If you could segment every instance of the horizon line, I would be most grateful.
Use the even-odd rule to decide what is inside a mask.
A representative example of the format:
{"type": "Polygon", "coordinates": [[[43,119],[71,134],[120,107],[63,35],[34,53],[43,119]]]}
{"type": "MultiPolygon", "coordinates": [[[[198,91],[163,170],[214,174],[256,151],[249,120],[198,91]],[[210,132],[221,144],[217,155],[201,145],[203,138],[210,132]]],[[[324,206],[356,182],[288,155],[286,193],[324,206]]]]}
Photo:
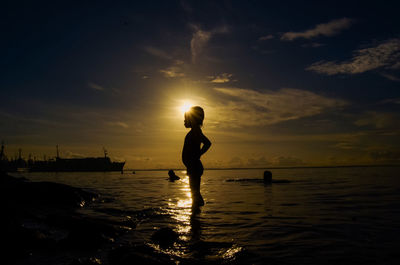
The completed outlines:
{"type": "MultiPolygon", "coordinates": [[[[292,169],[313,168],[343,168],[364,167],[400,167],[400,164],[377,164],[375,165],[333,165],[327,166],[329,165],[321,166],[292,166],[270,167],[242,167],[244,168],[238,167],[216,168],[206,168],[203,170],[240,170],[261,169],[292,169]]],[[[163,168],[155,169],[157,168],[153,168],[149,169],[125,169],[122,171],[156,171],[181,170],[187,170],[184,168],[163,168]]]]}

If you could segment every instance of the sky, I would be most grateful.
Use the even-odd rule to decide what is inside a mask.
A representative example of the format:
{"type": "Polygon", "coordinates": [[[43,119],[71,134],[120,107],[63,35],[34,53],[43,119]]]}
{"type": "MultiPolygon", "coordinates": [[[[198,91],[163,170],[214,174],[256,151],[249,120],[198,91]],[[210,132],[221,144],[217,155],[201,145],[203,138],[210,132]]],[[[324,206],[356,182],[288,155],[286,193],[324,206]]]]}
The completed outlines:
{"type": "Polygon", "coordinates": [[[181,1],[11,1],[3,5],[1,19],[2,36],[0,65],[1,69],[0,140],[4,140],[7,156],[14,157],[20,147],[24,157],[54,157],[57,144],[63,157],[102,156],[104,146],[113,160],[126,161],[126,168],[140,169],[161,168],[183,168],[181,153],[184,138],[188,130],[184,127],[181,107],[185,104],[199,105],[205,109],[204,134],[212,141],[212,148],[201,158],[206,168],[353,165],[400,164],[400,4],[395,1],[181,1]]]}

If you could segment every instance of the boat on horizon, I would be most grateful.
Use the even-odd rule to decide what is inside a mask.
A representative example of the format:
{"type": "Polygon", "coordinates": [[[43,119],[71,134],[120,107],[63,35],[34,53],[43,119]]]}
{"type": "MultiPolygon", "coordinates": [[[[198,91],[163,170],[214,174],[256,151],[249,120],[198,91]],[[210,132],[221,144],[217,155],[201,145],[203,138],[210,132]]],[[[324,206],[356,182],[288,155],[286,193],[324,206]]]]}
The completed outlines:
{"type": "Polygon", "coordinates": [[[32,172],[84,172],[119,171],[123,172],[123,168],[126,162],[113,162],[108,155],[107,150],[103,147],[104,157],[93,157],[71,158],[61,158],[59,154],[58,144],[56,147],[56,157],[54,158],[40,160],[32,159],[30,154],[28,160],[23,159],[21,154],[23,150],[19,149],[19,154],[16,158],[9,160],[5,154],[4,149],[4,142],[2,142],[0,153],[0,171],[13,172],[23,172],[27,171],[32,172]]]}
{"type": "Polygon", "coordinates": [[[107,150],[103,148],[104,153],[104,157],[96,157],[74,158],[60,158],[59,153],[58,146],[56,146],[57,150],[57,155],[55,159],[46,160],[40,161],[28,161],[28,167],[30,172],[86,172],[95,171],[99,172],[104,171],[119,171],[123,172],[123,168],[126,162],[112,162],[108,155],[107,150]]]}

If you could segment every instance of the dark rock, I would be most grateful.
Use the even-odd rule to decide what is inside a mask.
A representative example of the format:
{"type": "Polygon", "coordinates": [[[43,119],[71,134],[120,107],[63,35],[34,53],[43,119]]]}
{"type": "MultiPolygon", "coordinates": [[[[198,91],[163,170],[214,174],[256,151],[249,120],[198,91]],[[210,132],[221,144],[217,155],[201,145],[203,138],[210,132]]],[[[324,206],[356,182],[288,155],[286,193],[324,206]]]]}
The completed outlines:
{"type": "Polygon", "coordinates": [[[81,258],[75,259],[69,264],[72,265],[98,265],[102,264],[102,261],[100,259],[93,257],[89,257],[91,258],[81,258]]]}
{"type": "MultiPolygon", "coordinates": [[[[25,264],[24,262],[37,257],[45,259],[59,255],[63,257],[80,253],[76,257],[80,257],[84,253],[94,253],[95,250],[111,248],[116,237],[136,227],[136,222],[129,216],[135,216],[136,212],[117,211],[111,212],[112,218],[90,217],[75,210],[98,197],[94,193],[66,185],[48,182],[34,182],[0,173],[0,197],[2,204],[3,215],[0,219],[0,243],[5,253],[2,257],[6,264],[12,263],[25,264]]],[[[114,264],[141,264],[145,263],[156,264],[173,264],[169,256],[158,253],[148,246],[134,247],[120,257],[113,256],[114,264]]],[[[70,265],[91,265],[102,264],[101,260],[93,258],[75,258],[70,265]]],[[[143,211],[143,215],[150,214],[154,211],[143,211]]]]}
{"type": "Polygon", "coordinates": [[[6,174],[0,174],[0,197],[2,204],[3,215],[0,219],[0,243],[5,253],[2,257],[9,261],[26,258],[33,253],[49,253],[54,250],[91,249],[96,249],[109,242],[113,242],[113,238],[123,231],[122,226],[126,227],[127,223],[120,224],[98,218],[94,218],[79,214],[75,210],[86,202],[90,202],[98,196],[94,193],[66,185],[48,182],[31,182],[25,179],[13,177],[6,174]]]}
{"type": "Polygon", "coordinates": [[[100,231],[108,236],[113,236],[117,234],[119,230],[118,228],[111,224],[106,220],[99,218],[94,218],[82,215],[77,214],[71,215],[65,215],[55,214],[53,215],[49,215],[46,221],[51,224],[60,227],[70,230],[76,230],[83,233],[86,231],[100,231]]]}
{"type": "Polygon", "coordinates": [[[80,249],[96,249],[107,243],[111,243],[114,242],[114,238],[119,234],[120,230],[116,227],[110,224],[105,220],[92,218],[84,216],[74,215],[76,216],[63,216],[55,215],[48,219],[48,222],[59,227],[61,227],[69,231],[68,236],[60,241],[60,245],[65,248],[80,249]]]}
{"type": "Polygon", "coordinates": [[[84,231],[84,232],[76,230],[72,230],[66,238],[60,241],[60,245],[65,248],[72,249],[78,249],[91,250],[100,248],[103,244],[115,242],[113,238],[106,237],[103,233],[93,230],[84,231]]]}
{"type": "Polygon", "coordinates": [[[135,246],[122,246],[117,248],[110,251],[109,256],[109,261],[110,265],[120,265],[143,264],[148,264],[146,265],[152,264],[156,265],[160,264],[176,264],[171,259],[171,257],[165,254],[157,252],[152,248],[146,245],[137,245],[135,246]]]}
{"type": "Polygon", "coordinates": [[[55,243],[53,239],[49,238],[45,232],[38,229],[29,229],[24,227],[15,219],[5,217],[2,221],[0,231],[1,235],[0,242],[1,243],[4,255],[1,256],[6,260],[14,260],[23,258],[28,256],[31,252],[35,250],[42,249],[50,250],[54,249],[55,243]],[[4,222],[4,219],[8,219],[8,221],[4,222]]]}
{"type": "Polygon", "coordinates": [[[124,226],[129,228],[132,229],[136,228],[137,224],[134,220],[130,219],[126,219],[122,221],[121,220],[118,224],[121,226],[124,226]]]}
{"type": "Polygon", "coordinates": [[[171,245],[179,238],[179,234],[168,227],[165,227],[158,230],[153,234],[151,238],[153,242],[158,244],[162,247],[167,247],[171,245]]]}
{"type": "Polygon", "coordinates": [[[1,189],[0,187],[1,196],[8,202],[20,206],[37,206],[43,208],[43,207],[72,208],[83,206],[86,202],[90,202],[98,196],[96,194],[63,184],[48,182],[31,182],[21,178],[15,178],[8,175],[3,175],[0,179],[1,189]]]}

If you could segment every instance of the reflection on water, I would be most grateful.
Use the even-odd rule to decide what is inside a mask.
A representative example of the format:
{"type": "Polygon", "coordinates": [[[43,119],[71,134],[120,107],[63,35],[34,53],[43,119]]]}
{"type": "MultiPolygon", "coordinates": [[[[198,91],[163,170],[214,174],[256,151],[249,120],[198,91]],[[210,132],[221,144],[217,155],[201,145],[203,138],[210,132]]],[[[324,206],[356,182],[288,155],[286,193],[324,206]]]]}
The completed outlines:
{"type": "Polygon", "coordinates": [[[188,182],[188,177],[186,176],[182,181],[182,185],[180,189],[182,195],[184,196],[176,198],[176,200],[169,199],[167,211],[170,216],[177,221],[178,225],[177,228],[178,232],[181,236],[179,237],[183,240],[188,240],[187,235],[190,230],[190,222],[192,211],[191,209],[192,201],[190,190],[188,182]]]}
{"type": "Polygon", "coordinates": [[[173,229],[179,234],[179,239],[172,248],[164,249],[157,246],[153,246],[159,251],[166,254],[183,258],[192,257],[194,247],[200,241],[201,229],[201,223],[200,218],[201,211],[199,207],[193,205],[192,196],[189,184],[189,178],[187,175],[180,179],[179,185],[178,183],[172,184],[171,190],[173,193],[168,200],[166,210],[167,215],[173,220],[174,225],[173,229]]]}
{"type": "Polygon", "coordinates": [[[200,222],[198,214],[200,214],[200,208],[193,206],[192,202],[192,196],[190,191],[189,182],[189,178],[190,177],[186,176],[181,179],[181,183],[178,189],[175,199],[169,199],[168,203],[167,212],[177,223],[176,230],[179,234],[181,240],[188,242],[188,241],[199,240],[200,228],[200,222]]]}
{"type": "Polygon", "coordinates": [[[168,200],[167,213],[175,222],[174,230],[179,233],[179,241],[174,244],[173,248],[163,249],[157,246],[152,246],[160,252],[174,256],[184,258],[189,258],[197,260],[205,260],[210,259],[215,261],[220,260],[226,260],[224,261],[234,260],[239,253],[243,251],[243,247],[228,242],[208,241],[204,241],[201,236],[202,228],[202,216],[201,209],[197,204],[193,204],[192,195],[190,191],[189,180],[189,176],[183,177],[178,185],[171,186],[171,188],[174,192],[168,200]]]}

